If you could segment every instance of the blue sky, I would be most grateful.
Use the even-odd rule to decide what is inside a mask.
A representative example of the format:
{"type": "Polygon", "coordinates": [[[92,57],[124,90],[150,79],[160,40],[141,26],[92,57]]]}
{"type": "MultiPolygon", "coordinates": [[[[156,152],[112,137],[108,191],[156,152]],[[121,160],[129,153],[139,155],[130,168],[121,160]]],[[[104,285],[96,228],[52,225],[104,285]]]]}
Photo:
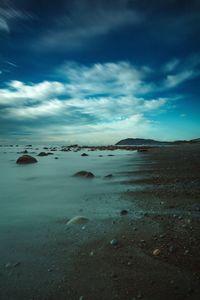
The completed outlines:
{"type": "Polygon", "coordinates": [[[140,137],[164,140],[191,139],[200,137],[200,102],[199,98],[200,72],[200,1],[196,0],[187,1],[181,0],[156,1],[138,0],[93,0],[56,1],[2,0],[0,4],[0,143],[52,143],[111,144],[128,137],[140,137]]]}

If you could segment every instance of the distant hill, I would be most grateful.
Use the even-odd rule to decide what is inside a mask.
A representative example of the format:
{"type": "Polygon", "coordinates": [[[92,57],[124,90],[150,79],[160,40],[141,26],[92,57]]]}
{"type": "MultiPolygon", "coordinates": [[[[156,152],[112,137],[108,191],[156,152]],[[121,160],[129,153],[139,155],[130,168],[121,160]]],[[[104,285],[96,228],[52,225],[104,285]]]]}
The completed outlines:
{"type": "Polygon", "coordinates": [[[151,139],[134,138],[128,138],[126,139],[121,140],[115,144],[118,145],[150,145],[161,144],[165,144],[169,142],[163,142],[151,139]]]}
{"type": "Polygon", "coordinates": [[[193,143],[195,142],[196,143],[200,143],[200,138],[196,138],[198,139],[193,139],[189,141],[193,143]]]}
{"type": "Polygon", "coordinates": [[[160,144],[167,145],[174,144],[191,143],[200,143],[200,138],[194,139],[189,141],[185,140],[179,140],[170,142],[168,141],[160,141],[151,139],[133,138],[128,138],[126,139],[121,140],[115,144],[118,145],[162,145],[160,144]]]}

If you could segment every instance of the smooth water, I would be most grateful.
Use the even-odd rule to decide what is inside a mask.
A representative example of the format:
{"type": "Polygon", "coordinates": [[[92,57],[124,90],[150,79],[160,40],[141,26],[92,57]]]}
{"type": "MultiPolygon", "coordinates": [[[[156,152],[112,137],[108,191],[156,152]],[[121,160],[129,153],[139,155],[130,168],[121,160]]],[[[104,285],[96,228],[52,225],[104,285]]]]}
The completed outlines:
{"type": "MultiPolygon", "coordinates": [[[[39,157],[34,154],[29,154],[36,157],[39,162],[35,164],[23,165],[16,164],[16,160],[21,154],[16,153],[23,149],[2,148],[0,155],[1,176],[0,177],[0,189],[1,193],[0,197],[0,222],[1,226],[9,226],[18,223],[29,223],[59,218],[63,217],[68,218],[78,214],[80,210],[84,210],[84,214],[93,218],[103,218],[113,216],[119,208],[118,193],[122,191],[124,187],[117,184],[113,186],[111,184],[122,179],[119,172],[124,170],[126,163],[130,157],[130,152],[123,151],[115,151],[113,156],[108,156],[111,152],[107,151],[103,151],[88,152],[89,156],[85,157],[80,156],[82,152],[65,152],[57,151],[54,155],[50,155],[46,157],[39,157]],[[95,179],[86,179],[74,177],[72,175],[81,170],[85,170],[95,173],[95,179]],[[103,177],[109,174],[113,174],[113,178],[109,179],[103,177]],[[115,199],[110,202],[109,204],[109,200],[113,194],[115,199]],[[53,159],[56,155],[60,159],[53,159]],[[100,153],[104,157],[99,157],[100,153]]],[[[131,153],[131,157],[135,154],[136,153],[131,153]]]]}
{"type": "MultiPolygon", "coordinates": [[[[58,258],[62,255],[60,246],[65,238],[66,221],[75,216],[82,215],[88,218],[91,222],[95,221],[97,225],[101,224],[98,230],[103,232],[103,223],[106,219],[118,217],[121,209],[130,209],[130,214],[133,206],[122,197],[123,193],[128,186],[120,183],[124,178],[125,171],[134,171],[133,160],[137,161],[138,153],[121,150],[112,151],[97,151],[63,152],[58,150],[52,155],[41,157],[36,156],[40,151],[44,151],[42,146],[37,150],[29,150],[29,154],[37,158],[38,163],[27,165],[16,165],[16,159],[21,156],[18,152],[23,151],[25,147],[0,147],[0,165],[1,169],[0,184],[0,299],[27,299],[39,290],[41,294],[46,292],[47,284],[51,285],[51,280],[60,281],[62,270],[62,265],[57,272],[47,272],[54,265],[58,264],[58,258]],[[88,179],[73,177],[73,174],[82,170],[94,172],[95,178],[88,179]],[[103,177],[109,174],[114,174],[110,180],[103,177]],[[85,157],[80,156],[82,152],[87,152],[89,156],[85,157]],[[55,155],[60,159],[54,159],[55,155]],[[15,268],[14,265],[20,266],[15,268]],[[111,154],[115,156],[107,156],[111,154]]],[[[75,239],[80,241],[82,237],[81,232],[75,239]]]]}

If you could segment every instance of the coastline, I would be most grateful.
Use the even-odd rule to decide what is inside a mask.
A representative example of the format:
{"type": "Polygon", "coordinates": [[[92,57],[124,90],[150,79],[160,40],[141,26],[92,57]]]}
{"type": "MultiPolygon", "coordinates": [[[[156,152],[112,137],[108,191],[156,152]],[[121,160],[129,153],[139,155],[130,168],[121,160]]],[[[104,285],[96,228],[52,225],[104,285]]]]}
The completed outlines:
{"type": "Polygon", "coordinates": [[[199,145],[181,145],[181,146],[151,149],[146,153],[141,153],[143,162],[139,170],[128,175],[135,175],[138,179],[125,182],[131,185],[136,185],[138,189],[126,193],[128,199],[144,211],[144,218],[133,219],[127,215],[114,220],[110,220],[104,234],[101,238],[96,237],[95,241],[85,243],[74,255],[74,270],[71,283],[65,291],[73,291],[68,299],[79,299],[78,295],[83,295],[83,299],[155,299],[199,299],[200,293],[199,283],[200,275],[200,261],[198,253],[200,249],[199,232],[199,196],[200,180],[199,167],[200,149],[199,145]],[[114,237],[118,243],[114,248],[109,243],[114,237]],[[160,251],[158,255],[152,254],[155,249],[160,251]],[[91,250],[95,254],[90,256],[91,250]]]}
{"type": "MultiPolygon", "coordinates": [[[[47,300],[84,300],[121,299],[125,300],[142,299],[155,300],[166,299],[198,299],[200,294],[199,283],[200,273],[199,244],[199,200],[200,176],[199,171],[200,145],[182,145],[174,147],[152,148],[144,153],[138,153],[138,159],[133,161],[138,167],[131,171],[132,162],[130,158],[126,179],[123,183],[126,191],[121,194],[121,201],[127,201],[127,214],[115,216],[105,219],[89,221],[86,225],[78,225],[66,227],[66,222],[58,223],[54,232],[47,231],[51,236],[52,241],[50,245],[42,245],[40,250],[45,256],[45,250],[52,259],[53,268],[48,270],[48,275],[52,278],[47,283],[44,290],[44,285],[41,289],[30,290],[29,281],[34,281],[34,277],[27,278],[26,284],[19,286],[15,298],[7,293],[7,299],[28,299],[47,300]],[[159,248],[159,253],[155,255],[152,252],[159,248]],[[134,210],[140,210],[139,214],[134,215],[134,210]]],[[[12,273],[16,273],[15,281],[20,280],[22,265],[12,273]]],[[[33,264],[33,270],[38,268],[33,264]]]]}

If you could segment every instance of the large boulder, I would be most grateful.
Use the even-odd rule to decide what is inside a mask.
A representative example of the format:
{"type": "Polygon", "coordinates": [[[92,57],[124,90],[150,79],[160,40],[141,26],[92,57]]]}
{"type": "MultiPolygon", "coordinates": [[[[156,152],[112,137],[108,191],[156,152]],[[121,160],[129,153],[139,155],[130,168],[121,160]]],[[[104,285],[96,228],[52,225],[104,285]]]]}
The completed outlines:
{"type": "Polygon", "coordinates": [[[16,162],[18,164],[26,164],[37,163],[37,160],[33,157],[29,155],[24,155],[20,157],[19,157],[16,162]]]}
{"type": "Polygon", "coordinates": [[[94,178],[95,177],[93,173],[92,172],[84,171],[80,171],[75,174],[73,175],[77,177],[88,178],[94,178]]]}

